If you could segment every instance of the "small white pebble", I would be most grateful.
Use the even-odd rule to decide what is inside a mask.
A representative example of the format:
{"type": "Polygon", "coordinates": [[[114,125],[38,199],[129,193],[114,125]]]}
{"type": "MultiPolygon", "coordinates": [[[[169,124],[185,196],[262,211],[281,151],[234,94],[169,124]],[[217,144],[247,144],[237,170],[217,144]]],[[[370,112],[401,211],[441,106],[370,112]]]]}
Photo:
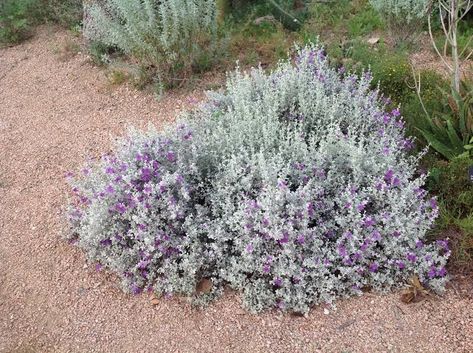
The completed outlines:
{"type": "Polygon", "coordinates": [[[324,311],[323,311],[325,315],[329,315],[330,313],[330,311],[326,308],[324,308],[324,311]]]}

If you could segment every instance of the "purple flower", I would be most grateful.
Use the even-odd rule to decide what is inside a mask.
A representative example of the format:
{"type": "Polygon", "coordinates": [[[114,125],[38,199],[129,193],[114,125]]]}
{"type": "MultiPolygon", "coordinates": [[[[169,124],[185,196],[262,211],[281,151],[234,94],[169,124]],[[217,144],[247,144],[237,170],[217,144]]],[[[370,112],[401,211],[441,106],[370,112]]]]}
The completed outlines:
{"type": "Polygon", "coordinates": [[[392,186],[397,187],[399,187],[401,183],[400,184],[400,179],[398,177],[394,177],[392,180],[392,186]]]}
{"type": "Polygon", "coordinates": [[[390,184],[394,175],[394,173],[392,169],[388,169],[384,176],[384,179],[387,184],[390,184]]]}
{"type": "Polygon", "coordinates": [[[436,209],[438,206],[437,202],[435,198],[431,198],[429,201],[429,204],[432,209],[436,209]]]}
{"type": "Polygon", "coordinates": [[[102,270],[103,268],[103,266],[99,263],[98,262],[95,266],[95,270],[98,272],[102,270]]]}
{"type": "Polygon", "coordinates": [[[137,285],[134,283],[131,286],[131,291],[133,295],[137,295],[141,293],[142,292],[142,288],[141,288],[137,285]]]}
{"type": "Polygon", "coordinates": [[[277,287],[281,287],[282,285],[282,279],[279,277],[278,277],[274,279],[273,284],[273,285],[277,287]]]}
{"type": "Polygon", "coordinates": [[[381,233],[377,230],[376,230],[372,232],[372,239],[376,241],[382,240],[381,239],[381,233]]]}
{"type": "Polygon", "coordinates": [[[432,279],[432,278],[436,277],[437,273],[435,266],[431,266],[431,267],[428,272],[428,277],[432,279]]]}
{"type": "Polygon", "coordinates": [[[363,243],[360,248],[361,251],[366,251],[371,242],[370,241],[369,239],[366,239],[363,243]]]}
{"type": "Polygon", "coordinates": [[[172,151],[168,151],[166,155],[166,159],[170,162],[175,162],[176,160],[176,154],[172,151]]]}
{"type": "Polygon", "coordinates": [[[309,217],[313,217],[314,213],[314,206],[312,202],[309,202],[307,205],[307,209],[308,215],[309,217]]]}
{"type": "Polygon", "coordinates": [[[398,260],[397,262],[396,260],[396,264],[400,270],[404,269],[405,267],[405,263],[402,261],[398,260]]]}
{"type": "Polygon", "coordinates": [[[338,248],[338,254],[342,257],[346,257],[347,254],[346,249],[344,245],[339,245],[338,248]]]}
{"type": "Polygon", "coordinates": [[[90,202],[89,198],[85,196],[81,196],[80,198],[80,202],[84,204],[90,204],[90,202]]]}
{"type": "Polygon", "coordinates": [[[118,213],[122,214],[126,212],[126,208],[124,204],[122,203],[118,203],[115,205],[115,209],[118,213]]]}
{"type": "Polygon", "coordinates": [[[105,190],[105,192],[109,194],[113,194],[115,191],[114,187],[112,185],[108,185],[105,190]]]}
{"type": "Polygon", "coordinates": [[[141,181],[145,182],[149,182],[152,178],[152,174],[150,169],[148,168],[143,168],[141,171],[141,175],[140,177],[141,181]]]}
{"type": "Polygon", "coordinates": [[[284,180],[279,180],[278,183],[278,187],[281,189],[287,189],[287,182],[284,180]]]}
{"type": "Polygon", "coordinates": [[[111,239],[107,238],[108,239],[101,240],[100,243],[102,246],[110,246],[112,243],[111,239]]]}
{"type": "Polygon", "coordinates": [[[421,249],[419,248],[423,248],[424,245],[422,241],[421,240],[417,240],[416,243],[416,248],[421,249]]]}
{"type": "Polygon", "coordinates": [[[251,253],[253,252],[254,248],[252,243],[249,243],[246,247],[246,252],[251,253]]]}
{"type": "Polygon", "coordinates": [[[440,240],[436,241],[436,244],[444,250],[446,251],[450,251],[449,250],[448,240],[440,240]]]}
{"type": "Polygon", "coordinates": [[[364,218],[363,222],[363,226],[367,228],[372,226],[376,223],[374,219],[370,216],[368,216],[364,218]]]}
{"type": "Polygon", "coordinates": [[[263,268],[263,272],[265,273],[269,273],[270,271],[270,264],[266,264],[268,263],[264,264],[263,268]]]}
{"type": "Polygon", "coordinates": [[[395,109],[390,113],[395,117],[399,117],[401,114],[399,108],[395,108],[397,109],[395,109]]]}
{"type": "Polygon", "coordinates": [[[334,230],[330,230],[323,235],[325,236],[330,239],[330,238],[334,237],[335,233],[334,230]]]}
{"type": "Polygon", "coordinates": [[[357,205],[357,209],[360,213],[361,212],[365,209],[366,205],[366,201],[362,201],[361,203],[357,205]]]}
{"type": "Polygon", "coordinates": [[[283,238],[279,239],[278,242],[280,244],[284,244],[289,242],[289,235],[287,231],[284,231],[283,234],[283,238]]]}
{"type": "Polygon", "coordinates": [[[407,139],[403,139],[402,143],[402,147],[406,150],[408,151],[414,148],[414,144],[415,145],[412,139],[406,138],[407,139]]]}
{"type": "Polygon", "coordinates": [[[444,268],[446,267],[441,267],[441,268],[437,270],[437,276],[441,277],[445,277],[447,273],[446,269],[444,268]]]}
{"type": "Polygon", "coordinates": [[[369,267],[369,271],[373,273],[376,272],[377,272],[377,271],[379,267],[379,266],[376,262],[372,262],[374,263],[371,263],[369,267]]]}
{"type": "Polygon", "coordinates": [[[297,237],[297,242],[300,244],[304,244],[305,240],[304,234],[303,236],[302,234],[297,237]]]}
{"type": "Polygon", "coordinates": [[[115,169],[113,167],[109,166],[105,169],[106,174],[113,174],[115,173],[115,169]]]}
{"type": "Polygon", "coordinates": [[[416,262],[417,258],[417,256],[413,253],[408,253],[407,256],[408,261],[412,262],[416,262]]]}
{"type": "Polygon", "coordinates": [[[356,261],[360,259],[361,259],[362,255],[362,254],[363,253],[357,252],[352,255],[352,259],[356,261]]]}

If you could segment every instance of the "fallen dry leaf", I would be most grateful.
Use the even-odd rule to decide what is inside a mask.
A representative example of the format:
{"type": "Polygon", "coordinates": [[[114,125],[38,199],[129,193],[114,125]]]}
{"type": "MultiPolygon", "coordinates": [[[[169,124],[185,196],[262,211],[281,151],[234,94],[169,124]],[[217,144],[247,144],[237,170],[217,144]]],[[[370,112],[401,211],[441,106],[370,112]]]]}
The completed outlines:
{"type": "Polygon", "coordinates": [[[418,277],[417,276],[413,276],[410,280],[410,286],[402,291],[401,293],[400,300],[405,303],[408,304],[408,303],[417,302],[421,300],[427,295],[429,294],[427,290],[423,287],[418,277]]]}

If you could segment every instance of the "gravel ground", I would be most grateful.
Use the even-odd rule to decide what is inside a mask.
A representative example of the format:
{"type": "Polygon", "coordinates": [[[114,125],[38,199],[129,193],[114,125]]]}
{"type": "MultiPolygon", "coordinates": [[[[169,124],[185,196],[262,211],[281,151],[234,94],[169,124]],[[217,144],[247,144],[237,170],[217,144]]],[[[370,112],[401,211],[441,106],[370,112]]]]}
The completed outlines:
{"type": "Polygon", "coordinates": [[[79,54],[65,61],[60,60],[54,48],[68,36],[64,33],[44,28],[31,42],[0,52],[0,352],[325,352],[473,352],[473,302],[471,290],[456,284],[441,298],[433,297],[415,304],[406,305],[399,300],[399,292],[384,296],[371,294],[338,302],[336,310],[319,307],[313,309],[307,318],[271,312],[256,316],[243,311],[236,293],[229,293],[204,310],[193,309],[185,299],[160,300],[153,306],[148,295],[132,297],[121,292],[114,277],[87,266],[83,254],[60,239],[64,224],[61,210],[66,203],[67,187],[63,177],[66,171],[79,169],[86,157],[99,155],[109,149],[111,137],[123,133],[126,125],[144,126],[150,120],[159,125],[172,120],[177,111],[192,104],[188,95],[172,93],[158,102],[151,97],[126,86],[110,89],[102,71],[92,66],[86,55],[79,54]]]}

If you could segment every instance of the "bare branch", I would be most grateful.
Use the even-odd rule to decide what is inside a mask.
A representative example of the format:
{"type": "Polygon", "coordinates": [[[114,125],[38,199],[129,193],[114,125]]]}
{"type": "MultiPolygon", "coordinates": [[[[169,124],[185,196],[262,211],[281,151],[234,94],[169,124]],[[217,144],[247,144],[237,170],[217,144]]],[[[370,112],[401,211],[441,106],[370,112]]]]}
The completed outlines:
{"type": "Polygon", "coordinates": [[[431,24],[431,17],[429,14],[428,19],[428,25],[429,33],[431,40],[431,41],[436,52],[439,56],[443,62],[446,67],[447,67],[449,71],[453,72],[453,68],[451,66],[440,52],[435,42],[432,31],[431,24]]]}

